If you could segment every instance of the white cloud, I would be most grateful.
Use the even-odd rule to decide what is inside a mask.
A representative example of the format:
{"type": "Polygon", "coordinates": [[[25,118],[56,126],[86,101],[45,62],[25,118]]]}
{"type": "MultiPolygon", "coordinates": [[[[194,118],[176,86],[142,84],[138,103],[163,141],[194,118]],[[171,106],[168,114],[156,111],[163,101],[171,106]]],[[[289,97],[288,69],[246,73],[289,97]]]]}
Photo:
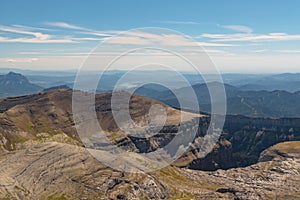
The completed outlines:
{"type": "Polygon", "coordinates": [[[198,42],[199,47],[200,46],[209,47],[227,47],[236,46],[238,45],[224,43],[220,43],[206,42],[198,42]]]}
{"type": "Polygon", "coordinates": [[[253,29],[247,26],[239,25],[218,25],[223,28],[228,29],[239,32],[248,33],[254,32],[253,31],[253,29]]]}
{"type": "Polygon", "coordinates": [[[259,49],[255,50],[251,50],[250,52],[255,53],[259,53],[266,52],[270,51],[267,49],[259,49]]]}
{"type": "Polygon", "coordinates": [[[115,31],[98,31],[91,29],[75,25],[63,22],[45,22],[44,24],[51,26],[60,28],[76,30],[81,31],[80,33],[83,34],[93,35],[103,37],[109,37],[114,35],[118,33],[115,31]]]}
{"type": "Polygon", "coordinates": [[[102,38],[98,38],[86,37],[81,37],[77,38],[71,37],[73,38],[68,38],[71,39],[73,41],[102,41],[103,39],[102,38]]]}
{"type": "Polygon", "coordinates": [[[32,38],[17,38],[11,39],[13,38],[0,37],[0,42],[7,43],[75,43],[75,41],[68,39],[53,39],[47,38],[49,39],[32,38]]]}
{"type": "Polygon", "coordinates": [[[274,50],[274,52],[285,53],[300,53],[300,50],[274,50]]]}
{"type": "Polygon", "coordinates": [[[86,28],[78,26],[63,22],[47,22],[44,24],[51,26],[62,28],[68,29],[83,30],[87,30],[86,28]]]}
{"type": "Polygon", "coordinates": [[[69,43],[76,42],[66,38],[54,39],[51,35],[38,32],[37,32],[25,30],[23,28],[19,27],[20,28],[4,26],[0,26],[0,31],[5,32],[14,33],[22,35],[33,36],[31,37],[22,37],[16,38],[0,37],[0,42],[11,42],[30,43],[69,43]]]}
{"type": "Polygon", "coordinates": [[[41,33],[39,32],[33,32],[24,30],[20,28],[17,28],[5,26],[0,26],[0,31],[15,33],[20,34],[27,35],[31,35],[35,37],[36,39],[41,40],[46,40],[50,38],[50,35],[41,33]]]}
{"type": "Polygon", "coordinates": [[[6,59],[5,62],[12,63],[31,63],[35,61],[38,61],[38,58],[8,58],[10,59],[6,59]]]}
{"type": "Polygon", "coordinates": [[[101,38],[85,37],[79,37],[59,36],[61,37],[51,35],[37,31],[33,31],[34,29],[41,30],[43,29],[41,28],[37,28],[25,26],[15,25],[11,26],[0,26],[0,34],[2,31],[2,36],[4,32],[13,33],[23,36],[11,38],[13,37],[0,37],[0,42],[13,43],[77,43],[80,41],[101,41],[101,38]],[[24,35],[26,36],[28,37],[24,37],[24,35]]]}
{"type": "MultiPolygon", "coordinates": [[[[19,52],[16,54],[23,55],[32,55],[39,56],[39,58],[45,57],[70,56],[80,56],[78,55],[87,56],[118,56],[122,55],[125,51],[126,50],[119,49],[115,49],[115,51],[106,51],[104,52],[100,51],[88,52],[90,51],[84,52],[79,52],[81,51],[73,52],[72,51],[66,52],[19,52]]],[[[187,49],[182,49],[181,54],[182,55],[186,54],[191,55],[196,55],[200,53],[216,53],[225,55],[229,55],[232,53],[222,50],[214,49],[210,49],[190,48],[185,48],[187,49]]],[[[140,49],[139,52],[132,52],[126,55],[129,56],[169,56],[174,54],[167,52],[165,52],[160,50],[148,49],[140,49]]]]}
{"type": "Polygon", "coordinates": [[[194,41],[185,36],[169,33],[171,34],[156,34],[147,32],[137,31],[135,32],[125,32],[125,33],[120,35],[120,36],[109,38],[103,40],[108,44],[118,44],[139,45],[153,45],[158,44],[159,46],[174,47],[195,47],[199,46],[208,47],[224,47],[235,46],[237,45],[222,43],[206,42],[202,42],[194,41]]]}
{"type": "Polygon", "coordinates": [[[110,37],[114,35],[118,34],[118,32],[110,31],[97,31],[92,30],[88,31],[83,31],[78,33],[84,34],[97,36],[104,37],[110,37]]]}
{"type": "Polygon", "coordinates": [[[291,41],[300,40],[300,34],[291,35],[284,33],[270,33],[268,34],[203,34],[201,35],[202,37],[212,39],[212,41],[217,42],[241,42],[245,41],[254,42],[263,42],[282,41],[291,41]]]}

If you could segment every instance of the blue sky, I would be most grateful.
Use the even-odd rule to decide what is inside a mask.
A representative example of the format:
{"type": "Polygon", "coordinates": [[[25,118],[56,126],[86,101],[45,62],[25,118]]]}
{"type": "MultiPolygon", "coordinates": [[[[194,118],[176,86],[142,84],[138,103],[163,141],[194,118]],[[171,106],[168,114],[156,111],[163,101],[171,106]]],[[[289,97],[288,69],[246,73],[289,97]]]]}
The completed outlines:
{"type": "Polygon", "coordinates": [[[247,73],[284,72],[299,72],[300,58],[300,28],[299,24],[300,16],[300,2],[295,0],[283,1],[232,1],[228,0],[210,1],[107,1],[25,1],[3,0],[0,7],[0,67],[4,68],[11,67],[30,69],[52,69],[56,70],[67,69],[75,69],[79,67],[88,52],[105,39],[130,29],[145,27],[159,27],[173,29],[191,37],[204,47],[214,62],[222,72],[243,72],[247,73]]]}

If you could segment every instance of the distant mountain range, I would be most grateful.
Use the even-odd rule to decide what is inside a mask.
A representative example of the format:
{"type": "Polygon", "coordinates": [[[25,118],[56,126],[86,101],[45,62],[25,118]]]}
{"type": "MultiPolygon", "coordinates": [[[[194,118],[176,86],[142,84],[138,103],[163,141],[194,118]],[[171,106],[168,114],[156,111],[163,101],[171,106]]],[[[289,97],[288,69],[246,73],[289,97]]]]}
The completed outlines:
{"type": "MultiPolygon", "coordinates": [[[[277,90],[284,90],[290,92],[300,91],[300,73],[265,74],[249,74],[225,73],[220,75],[225,83],[232,85],[241,90],[259,91],[262,90],[272,91],[277,90]]],[[[75,80],[77,71],[75,70],[63,71],[44,71],[22,70],[18,69],[2,68],[0,70],[0,74],[6,74],[12,71],[19,73],[27,77],[30,82],[38,85],[44,88],[47,88],[59,85],[67,85],[71,88],[75,80]]],[[[183,83],[173,76],[175,74],[168,71],[135,71],[130,73],[128,80],[130,86],[137,84],[137,77],[141,80],[147,80],[151,79],[152,82],[157,82],[162,79],[172,86],[172,89],[182,87],[183,83]]],[[[112,90],[119,79],[124,75],[128,76],[127,71],[117,70],[112,70],[104,73],[99,84],[98,89],[101,92],[112,90]]],[[[205,83],[203,77],[198,74],[187,72],[181,72],[184,77],[193,85],[201,83],[205,83]]],[[[98,79],[100,71],[86,71],[84,76],[88,79],[98,79]]],[[[205,76],[207,82],[212,82],[218,80],[215,78],[219,75],[207,74],[205,76]]]]}
{"type": "MultiPolygon", "coordinates": [[[[225,88],[227,99],[227,114],[238,114],[253,117],[272,117],[276,118],[283,117],[300,117],[300,92],[289,92],[280,90],[270,91],[263,90],[259,91],[246,91],[231,85],[225,84],[225,88]]],[[[156,99],[174,107],[180,107],[176,96],[170,90],[160,91],[156,89],[159,86],[155,85],[146,85],[137,89],[134,93],[151,98],[156,99]]],[[[199,104],[200,111],[207,112],[211,111],[210,95],[206,84],[196,84],[192,86],[197,96],[199,104]]],[[[179,98],[186,98],[190,95],[187,88],[181,88],[174,91],[175,93],[179,94],[179,98]]],[[[208,84],[211,88],[216,87],[221,83],[213,82],[208,84]]],[[[194,106],[187,109],[193,110],[194,106]]]]}
{"type": "MultiPolygon", "coordinates": [[[[283,73],[285,74],[280,74],[274,75],[258,78],[247,80],[243,82],[239,83],[238,82],[235,86],[239,87],[239,89],[244,90],[256,90],[254,91],[265,90],[271,91],[278,90],[283,90],[287,91],[292,92],[300,91],[300,74],[298,73],[283,73]]],[[[234,84],[234,82],[230,84],[234,84]]]]}
{"type": "MultiPolygon", "coordinates": [[[[271,75],[223,74],[227,99],[227,114],[238,114],[253,117],[272,117],[276,118],[283,117],[300,117],[300,84],[300,74],[296,74],[286,73],[287,74],[271,75]]],[[[53,89],[64,88],[72,88],[76,76],[70,72],[62,73],[61,76],[51,74],[47,76],[44,74],[38,74],[28,75],[28,78],[18,73],[10,72],[8,74],[0,75],[0,97],[25,95],[37,92],[47,88],[53,89]]],[[[173,92],[162,86],[157,84],[146,84],[136,90],[134,93],[147,97],[161,101],[173,107],[180,108],[179,103],[173,92]]],[[[200,110],[204,112],[211,112],[210,96],[206,84],[200,82],[204,80],[193,74],[184,74],[191,84],[198,98],[200,110]]],[[[97,92],[100,93],[112,91],[120,78],[124,75],[124,71],[113,71],[104,73],[98,85],[97,92]]],[[[124,84],[120,89],[125,90],[134,91],[140,83],[135,81],[137,77],[146,77],[147,72],[137,72],[128,77],[128,84],[124,84]]],[[[171,89],[179,94],[184,98],[189,97],[187,88],[179,88],[183,84],[179,81],[173,80],[170,74],[166,80],[172,87],[171,89]]],[[[84,80],[89,84],[89,80],[97,80],[97,74],[86,73],[84,80]]],[[[151,79],[155,82],[163,76],[156,76],[152,74],[151,79]]],[[[212,88],[217,86],[221,83],[211,82],[209,84],[212,88]]],[[[184,109],[194,110],[193,106],[184,109]]],[[[210,79],[213,80],[214,75],[209,75],[210,79]]],[[[162,74],[168,73],[165,70],[162,74]]]]}
{"type": "Polygon", "coordinates": [[[27,78],[20,74],[12,72],[7,73],[9,74],[4,75],[0,75],[0,97],[11,96],[18,96],[33,93],[38,91],[42,89],[43,88],[35,84],[30,83],[27,78]]]}

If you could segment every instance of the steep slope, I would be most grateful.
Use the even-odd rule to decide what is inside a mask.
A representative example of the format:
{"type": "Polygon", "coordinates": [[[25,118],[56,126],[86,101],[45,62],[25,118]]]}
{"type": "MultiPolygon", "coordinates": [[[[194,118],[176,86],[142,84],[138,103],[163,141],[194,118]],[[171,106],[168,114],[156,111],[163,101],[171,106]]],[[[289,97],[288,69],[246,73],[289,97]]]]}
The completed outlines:
{"type": "Polygon", "coordinates": [[[300,141],[300,118],[284,118],[280,119],[264,118],[252,118],[241,116],[227,116],[226,121],[224,126],[224,130],[223,137],[227,139],[231,143],[232,147],[232,154],[235,165],[235,167],[246,166],[256,163],[259,159],[260,153],[271,146],[281,142],[290,141],[300,141]]]}
{"type": "Polygon", "coordinates": [[[19,74],[12,72],[9,73],[5,75],[0,75],[0,97],[11,96],[16,96],[28,94],[36,92],[42,89],[40,86],[30,83],[27,78],[19,74]]]}

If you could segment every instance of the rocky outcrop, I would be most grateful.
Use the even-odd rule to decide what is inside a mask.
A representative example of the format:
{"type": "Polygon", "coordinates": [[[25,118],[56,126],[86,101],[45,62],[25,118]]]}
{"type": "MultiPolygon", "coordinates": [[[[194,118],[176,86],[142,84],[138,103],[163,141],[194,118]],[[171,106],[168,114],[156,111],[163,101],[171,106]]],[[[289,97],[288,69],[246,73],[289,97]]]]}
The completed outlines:
{"type": "Polygon", "coordinates": [[[300,142],[289,142],[285,143],[280,143],[270,148],[263,152],[260,158],[260,161],[265,161],[243,168],[237,168],[226,170],[218,170],[214,172],[206,173],[198,171],[184,170],[184,175],[195,178],[196,180],[201,181],[206,180],[207,182],[220,184],[213,194],[205,195],[196,199],[202,199],[214,197],[216,193],[229,195],[224,199],[292,199],[300,199],[300,193],[299,185],[300,177],[300,142]],[[274,152],[282,152],[278,154],[274,157],[274,152]]]}
{"type": "Polygon", "coordinates": [[[93,158],[86,150],[77,146],[51,142],[49,143],[37,144],[25,150],[6,155],[0,161],[0,198],[19,199],[75,199],[136,199],[143,196],[149,199],[164,199],[169,195],[162,184],[150,175],[144,174],[125,174],[106,167],[93,158]]]}
{"type": "Polygon", "coordinates": [[[258,162],[265,162],[275,160],[279,160],[284,158],[289,159],[289,158],[300,159],[300,142],[296,141],[292,142],[285,142],[277,144],[267,149],[261,153],[259,158],[258,162]]]}
{"type": "Polygon", "coordinates": [[[261,156],[262,160],[269,153],[274,152],[275,149],[284,153],[284,156],[279,155],[271,160],[258,163],[245,168],[238,168],[227,170],[219,170],[211,172],[179,168],[170,166],[158,171],[147,174],[143,173],[138,173],[132,174],[119,172],[103,165],[96,160],[83,148],[77,146],[54,142],[49,142],[45,143],[32,145],[25,150],[23,150],[2,154],[0,158],[0,198],[7,199],[231,199],[251,200],[262,199],[300,199],[300,194],[299,184],[300,176],[300,159],[299,142],[283,143],[266,150],[261,156]]]}

